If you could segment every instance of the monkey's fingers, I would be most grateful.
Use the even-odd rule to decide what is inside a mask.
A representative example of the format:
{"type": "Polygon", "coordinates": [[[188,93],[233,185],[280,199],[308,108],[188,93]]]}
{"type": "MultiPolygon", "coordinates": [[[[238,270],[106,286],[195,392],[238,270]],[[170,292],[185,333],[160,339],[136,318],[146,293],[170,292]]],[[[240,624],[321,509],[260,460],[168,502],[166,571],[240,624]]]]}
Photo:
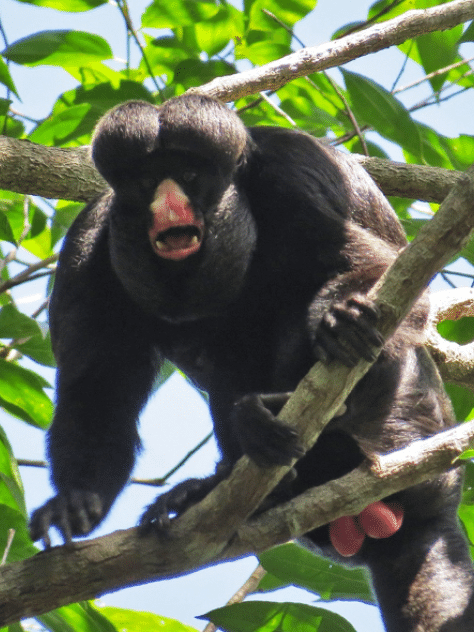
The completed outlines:
{"type": "Polygon", "coordinates": [[[103,516],[102,503],[98,494],[83,490],[73,490],[67,494],[54,497],[33,513],[30,523],[30,535],[33,541],[42,540],[45,547],[50,549],[51,543],[49,535],[49,529],[54,526],[60,533],[65,544],[71,543],[73,536],[85,535],[94,529],[103,516]]]}
{"type": "Polygon", "coordinates": [[[288,398],[287,394],[264,396],[257,394],[249,394],[237,401],[233,408],[230,418],[234,433],[238,438],[242,451],[261,467],[267,467],[273,465],[289,465],[294,458],[300,459],[305,453],[304,448],[296,431],[285,423],[275,418],[274,413],[265,406],[264,402],[278,398],[278,409],[288,398]]]}

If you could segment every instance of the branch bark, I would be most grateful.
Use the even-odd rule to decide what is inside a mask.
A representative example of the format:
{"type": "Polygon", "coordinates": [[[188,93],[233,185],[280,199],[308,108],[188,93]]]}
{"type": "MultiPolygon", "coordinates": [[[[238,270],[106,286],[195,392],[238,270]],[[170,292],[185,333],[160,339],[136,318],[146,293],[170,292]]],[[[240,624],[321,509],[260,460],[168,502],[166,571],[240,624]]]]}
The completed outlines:
{"type": "Polygon", "coordinates": [[[461,23],[474,18],[474,2],[470,0],[457,0],[430,9],[408,11],[398,17],[328,43],[313,47],[304,48],[292,54],[258,68],[253,69],[234,75],[217,78],[193,91],[207,94],[228,101],[267,90],[274,91],[296,78],[343,64],[362,56],[379,51],[423,34],[451,28],[461,23]]]}
{"type": "Polygon", "coordinates": [[[474,288],[463,287],[436,293],[431,296],[430,320],[426,345],[438,367],[443,381],[448,382],[474,390],[474,342],[463,345],[444,339],[437,331],[436,326],[443,319],[456,320],[468,316],[474,316],[474,288]]]}
{"type": "MultiPolygon", "coordinates": [[[[23,194],[37,195],[48,198],[88,202],[102,193],[108,186],[96,170],[90,158],[89,147],[73,148],[61,148],[47,147],[26,141],[0,136],[0,188],[23,194]]],[[[378,158],[370,158],[354,155],[373,178],[385,194],[439,203],[443,200],[459,178],[462,172],[433,167],[404,164],[378,158]]]]}
{"type": "MultiPolygon", "coordinates": [[[[372,472],[365,465],[349,475],[349,486],[344,488],[347,478],[329,483],[331,500],[324,505],[319,500],[301,514],[295,512],[295,503],[306,502],[307,495],[283,508],[278,508],[254,521],[246,522],[267,494],[288,471],[288,467],[259,468],[245,456],[239,460],[230,476],[219,485],[200,503],[173,522],[168,538],[139,537],[135,529],[118,532],[105,537],[55,548],[24,561],[4,566],[0,578],[0,627],[26,616],[34,616],[74,601],[91,598],[127,585],[140,583],[189,572],[205,566],[260,550],[299,535],[348,511],[355,511],[395,490],[393,484],[408,486],[453,466],[453,460],[469,443],[473,429],[471,424],[446,434],[449,446],[440,458],[439,436],[419,443],[429,447],[426,470],[420,467],[403,476],[380,476],[385,470],[383,463],[395,457],[384,457],[372,472]],[[348,508],[336,492],[345,489],[353,504],[348,508]],[[266,521],[272,520],[275,514],[278,524],[265,528],[266,521]],[[374,476],[385,483],[367,483],[374,476]],[[320,513],[320,507],[328,507],[327,511],[320,513]]],[[[416,238],[402,253],[372,293],[382,312],[381,331],[387,338],[412,305],[436,270],[443,266],[464,244],[474,224],[474,167],[458,181],[432,221],[424,226],[416,238]]],[[[308,447],[314,442],[324,426],[339,409],[355,384],[372,365],[361,360],[353,369],[336,365],[326,366],[318,363],[303,380],[283,410],[282,417],[297,428],[304,444],[308,447]]],[[[412,462],[415,445],[407,449],[412,462]]],[[[313,493],[328,492],[325,485],[313,493]]]]}
{"type": "MultiPolygon", "coordinates": [[[[354,59],[380,50],[425,33],[446,29],[474,18],[474,0],[454,0],[448,3],[430,9],[409,11],[401,16],[331,42],[314,47],[305,48],[293,54],[258,68],[230,76],[218,78],[195,90],[229,101],[265,90],[275,90],[296,78],[321,70],[340,65],[354,59]]],[[[107,186],[95,169],[90,159],[88,148],[60,148],[46,147],[23,140],[0,137],[0,188],[20,193],[87,202],[103,192],[107,186]]],[[[386,195],[396,195],[428,201],[441,202],[459,174],[455,172],[435,168],[397,164],[374,158],[360,158],[362,164],[374,178],[386,195]]]]}
{"type": "Polygon", "coordinates": [[[26,140],[21,140],[0,136],[0,188],[24,194],[37,195],[48,198],[56,198],[80,201],[89,201],[105,190],[108,186],[98,173],[90,158],[88,146],[75,149],[46,147],[26,140]]]}

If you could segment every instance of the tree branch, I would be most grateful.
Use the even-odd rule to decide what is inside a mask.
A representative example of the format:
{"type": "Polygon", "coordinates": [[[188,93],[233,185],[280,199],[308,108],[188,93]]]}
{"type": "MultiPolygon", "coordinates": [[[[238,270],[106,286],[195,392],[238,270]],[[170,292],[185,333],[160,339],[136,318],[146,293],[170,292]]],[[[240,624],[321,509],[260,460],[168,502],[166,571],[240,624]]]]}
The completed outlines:
{"type": "Polygon", "coordinates": [[[448,29],[474,18],[474,2],[470,0],[456,0],[430,9],[408,11],[400,16],[373,26],[364,30],[318,46],[305,48],[266,65],[233,75],[216,78],[207,84],[189,91],[204,93],[228,101],[266,90],[274,91],[296,78],[343,64],[355,59],[381,50],[426,33],[448,29]]]}
{"type": "Polygon", "coordinates": [[[25,140],[21,140],[0,136],[0,188],[24,194],[36,195],[48,198],[56,198],[79,201],[89,201],[105,190],[108,186],[96,170],[89,155],[89,147],[73,148],[65,148],[47,147],[25,140]]]}
{"type": "Polygon", "coordinates": [[[436,293],[431,296],[430,320],[426,345],[438,367],[443,381],[450,382],[474,390],[474,343],[460,345],[445,339],[437,332],[436,325],[444,319],[455,320],[468,316],[474,316],[474,289],[463,287],[436,293]]]}
{"type": "MultiPolygon", "coordinates": [[[[276,61],[242,73],[216,79],[200,87],[198,91],[229,101],[239,97],[267,90],[275,90],[295,78],[345,63],[356,58],[372,53],[425,33],[450,28],[474,17],[474,0],[456,0],[427,10],[409,11],[398,17],[373,26],[362,31],[316,47],[309,47],[276,61]]],[[[0,187],[15,192],[69,200],[88,201],[100,194],[107,186],[95,169],[90,159],[88,148],[60,148],[46,147],[23,140],[0,137],[0,187]]],[[[422,200],[440,202],[454,183],[458,173],[430,167],[418,167],[393,163],[374,158],[360,159],[364,166],[387,195],[398,195],[422,200]]]]}
{"type": "MultiPolygon", "coordinates": [[[[256,553],[299,536],[343,515],[358,513],[369,504],[409,486],[422,482],[458,465],[457,458],[474,440],[474,422],[469,422],[430,438],[412,444],[404,449],[381,457],[370,467],[365,463],[344,477],[308,491],[284,505],[279,506],[240,526],[227,546],[215,546],[214,534],[208,530],[207,517],[203,517],[206,526],[186,515],[174,521],[168,537],[158,538],[153,535],[140,537],[136,528],[118,531],[106,536],[54,548],[23,561],[5,565],[0,576],[0,627],[25,617],[34,616],[72,602],[93,598],[129,586],[165,579],[195,571],[201,568],[256,553]]],[[[223,514],[232,512],[232,498],[225,505],[214,508],[212,514],[213,523],[217,525],[223,514]]]]}
{"type": "MultiPolygon", "coordinates": [[[[45,197],[87,202],[101,194],[108,186],[96,170],[90,158],[89,147],[73,148],[61,148],[47,147],[26,141],[0,136],[0,187],[14,192],[45,197]]],[[[399,163],[383,159],[354,155],[386,195],[393,195],[433,202],[441,202],[460,176],[461,172],[439,168],[399,163]]]]}
{"type": "MultiPolygon", "coordinates": [[[[141,583],[188,572],[220,561],[263,549],[335,518],[355,508],[344,506],[337,494],[331,509],[320,514],[320,502],[316,511],[313,505],[301,514],[295,514],[294,503],[285,515],[285,508],[273,509],[281,519],[279,526],[273,525],[265,537],[265,523],[274,514],[269,514],[245,524],[268,493],[288,471],[289,466],[260,469],[246,457],[239,460],[230,476],[221,483],[202,501],[173,522],[168,537],[139,537],[135,529],[118,532],[105,537],[55,548],[22,562],[5,566],[0,577],[0,627],[26,616],[34,616],[74,601],[91,598],[127,585],[141,583]],[[267,537],[275,531],[271,543],[267,537]]],[[[459,180],[433,219],[423,227],[387,272],[371,293],[382,313],[380,331],[388,338],[410,308],[436,270],[442,267],[463,246],[474,224],[472,204],[474,197],[474,168],[470,168],[459,180]]],[[[352,370],[334,363],[329,366],[318,363],[302,381],[282,412],[282,417],[296,428],[305,447],[312,445],[326,424],[338,411],[355,384],[372,364],[362,360],[352,370]]],[[[436,448],[443,439],[439,436],[418,443],[429,447],[427,459],[432,464],[425,470],[420,467],[406,475],[402,485],[411,485],[453,465],[453,458],[468,445],[472,432],[471,424],[447,433],[449,447],[441,459],[436,448]]],[[[384,457],[372,472],[365,466],[352,473],[356,486],[349,489],[361,507],[394,491],[392,485],[399,482],[398,476],[382,476],[384,457]],[[382,478],[384,483],[362,486],[363,476],[382,478]],[[377,496],[371,499],[368,490],[362,501],[359,492],[370,488],[377,496]]],[[[328,484],[333,498],[335,488],[340,488],[346,478],[328,484]]],[[[417,447],[408,446],[411,463],[417,447]]]]}

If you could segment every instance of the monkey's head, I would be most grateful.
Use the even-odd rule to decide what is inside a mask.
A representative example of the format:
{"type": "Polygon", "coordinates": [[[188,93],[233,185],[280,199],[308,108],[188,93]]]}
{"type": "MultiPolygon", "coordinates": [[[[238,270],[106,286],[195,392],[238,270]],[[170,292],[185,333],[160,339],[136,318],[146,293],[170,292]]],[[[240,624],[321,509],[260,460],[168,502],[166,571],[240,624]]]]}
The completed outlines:
{"type": "Polygon", "coordinates": [[[161,316],[174,320],[188,319],[219,311],[239,293],[249,264],[256,240],[255,225],[245,196],[239,187],[239,177],[252,146],[248,131],[236,114],[219,101],[203,95],[182,95],[158,107],[142,102],[128,102],[113,109],[100,120],[93,137],[92,156],[98,170],[114,189],[115,199],[111,214],[111,254],[113,266],[126,289],[134,296],[139,292],[138,302],[161,316]],[[143,283],[136,284],[137,268],[146,271],[145,277],[153,280],[154,292],[144,292],[143,283]],[[165,306],[161,298],[165,294],[169,300],[165,306]],[[156,293],[157,283],[162,292],[156,293]]]}

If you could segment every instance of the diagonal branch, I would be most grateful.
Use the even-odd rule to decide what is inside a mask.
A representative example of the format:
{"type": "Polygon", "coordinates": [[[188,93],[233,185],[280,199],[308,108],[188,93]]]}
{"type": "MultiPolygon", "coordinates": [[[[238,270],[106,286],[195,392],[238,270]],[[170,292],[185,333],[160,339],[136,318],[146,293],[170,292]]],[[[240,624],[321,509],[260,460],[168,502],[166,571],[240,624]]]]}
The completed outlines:
{"type": "MultiPolygon", "coordinates": [[[[34,616],[74,601],[91,598],[127,585],[142,583],[185,573],[222,560],[257,551],[312,528],[318,520],[312,504],[303,515],[279,509],[282,522],[275,529],[278,535],[271,541],[251,523],[244,523],[287,471],[288,467],[259,468],[244,456],[237,464],[230,476],[220,484],[200,503],[173,522],[168,537],[139,537],[135,529],[118,532],[104,537],[55,548],[24,561],[5,565],[0,576],[0,627],[26,616],[34,616]]],[[[474,167],[458,181],[432,221],[425,225],[416,238],[397,259],[373,292],[382,312],[381,330],[387,338],[412,305],[431,276],[462,247],[474,225],[473,203],[474,197],[474,167]]],[[[303,380],[283,411],[284,418],[298,428],[304,443],[309,446],[341,405],[356,382],[370,367],[370,363],[362,361],[352,370],[334,364],[328,367],[318,363],[303,380]]],[[[453,465],[453,460],[467,444],[471,427],[457,429],[441,464],[411,473],[403,484],[414,485],[418,476],[428,476],[453,465]]],[[[375,488],[365,485],[367,495],[361,502],[366,504],[385,495],[385,488],[376,482],[375,488]]],[[[340,496],[322,518],[323,522],[334,519],[343,510],[340,496]]],[[[354,474],[358,492],[362,486],[361,477],[375,475],[360,468],[354,474]]],[[[420,443],[431,447],[442,439],[438,436],[420,443]]],[[[387,482],[388,494],[393,490],[390,476],[387,482]]],[[[269,514],[261,517],[264,522],[271,518],[269,514]]],[[[438,458],[436,450],[431,452],[432,458],[438,458]]],[[[417,450],[414,445],[406,450],[417,450]]]]}
{"type": "Polygon", "coordinates": [[[294,79],[346,63],[355,59],[401,43],[407,40],[430,32],[448,29],[468,20],[474,19],[474,2],[470,0],[456,0],[430,9],[408,11],[400,16],[361,31],[321,45],[305,48],[266,65],[233,75],[217,78],[202,86],[189,90],[206,94],[228,101],[267,90],[275,91],[294,79]]]}
{"type": "MultiPolygon", "coordinates": [[[[62,148],[48,147],[27,141],[0,136],[0,188],[24,194],[37,195],[44,197],[87,202],[101,194],[108,186],[97,171],[91,159],[88,147],[74,148],[62,148]]],[[[441,202],[460,176],[462,172],[435,167],[397,163],[384,159],[354,155],[373,178],[386,195],[393,195],[432,202],[441,202]]]]}

